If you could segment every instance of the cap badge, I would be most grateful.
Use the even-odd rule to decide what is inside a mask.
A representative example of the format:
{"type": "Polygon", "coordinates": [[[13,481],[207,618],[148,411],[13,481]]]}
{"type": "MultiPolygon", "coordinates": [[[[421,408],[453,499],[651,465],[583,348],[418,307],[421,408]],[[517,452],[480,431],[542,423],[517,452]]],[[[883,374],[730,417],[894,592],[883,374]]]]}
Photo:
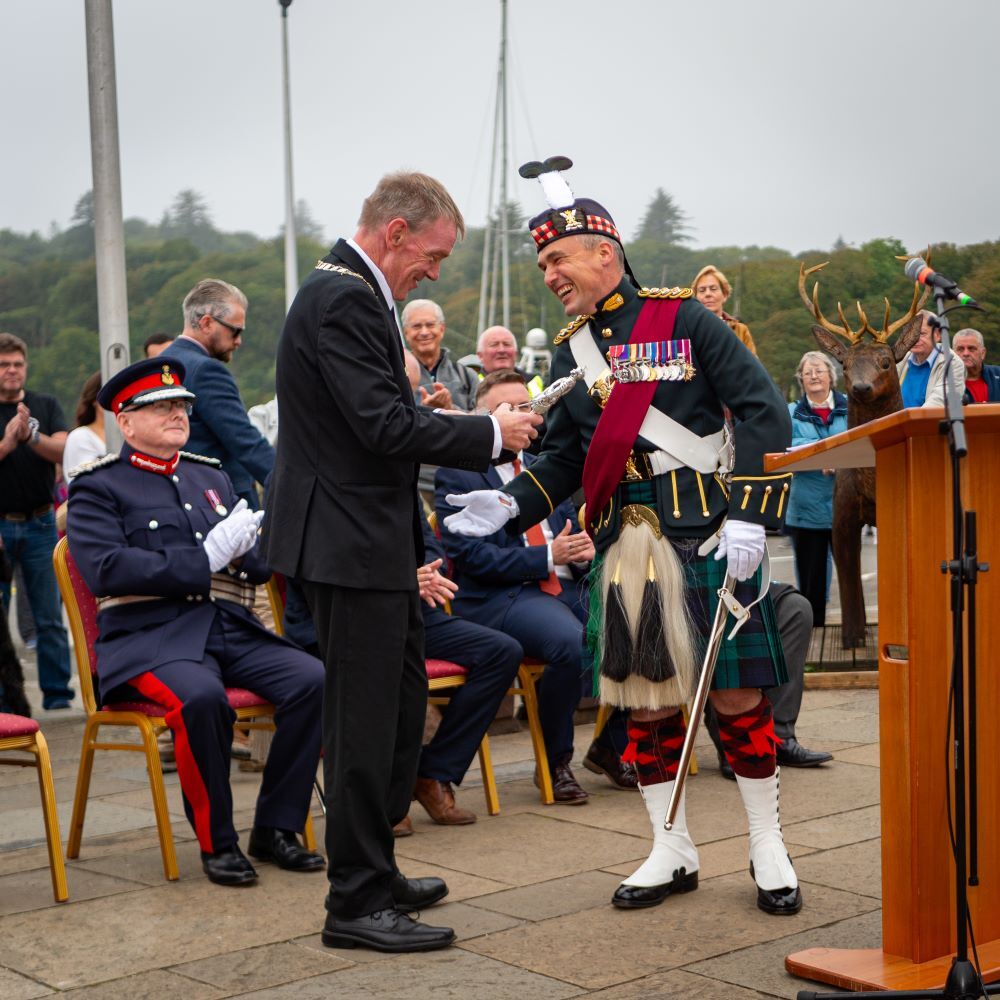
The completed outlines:
{"type": "Polygon", "coordinates": [[[559,213],[563,218],[565,222],[564,230],[567,232],[584,228],[584,222],[577,218],[577,209],[569,209],[559,213]]]}
{"type": "Polygon", "coordinates": [[[161,379],[162,383],[166,385],[172,385],[176,384],[176,380],[174,376],[170,371],[169,366],[164,365],[162,370],[161,379]]]}

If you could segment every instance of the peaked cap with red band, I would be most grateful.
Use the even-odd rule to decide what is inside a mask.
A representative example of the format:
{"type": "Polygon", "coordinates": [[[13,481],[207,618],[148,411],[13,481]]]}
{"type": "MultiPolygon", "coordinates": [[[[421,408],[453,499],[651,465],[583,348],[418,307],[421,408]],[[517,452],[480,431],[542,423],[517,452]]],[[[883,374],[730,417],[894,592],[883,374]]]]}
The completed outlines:
{"type": "Polygon", "coordinates": [[[185,373],[184,365],[178,360],[155,357],[135,362],[114,375],[101,388],[97,396],[97,402],[105,409],[115,415],[130,407],[145,406],[160,400],[177,399],[195,400],[195,395],[182,384],[185,373]]]}

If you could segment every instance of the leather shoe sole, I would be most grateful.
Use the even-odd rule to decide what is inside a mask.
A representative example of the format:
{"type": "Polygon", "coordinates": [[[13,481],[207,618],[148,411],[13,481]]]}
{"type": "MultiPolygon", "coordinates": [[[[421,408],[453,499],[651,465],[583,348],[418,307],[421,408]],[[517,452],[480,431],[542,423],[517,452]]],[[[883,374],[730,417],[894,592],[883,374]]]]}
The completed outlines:
{"type": "Polygon", "coordinates": [[[321,935],[322,942],[326,947],[351,949],[357,947],[364,947],[382,952],[395,953],[421,952],[442,949],[454,943],[456,936],[452,928],[438,928],[420,924],[401,914],[402,920],[398,921],[396,927],[383,929],[376,926],[366,917],[346,920],[328,917],[321,935]]]}
{"type": "Polygon", "coordinates": [[[612,904],[618,908],[645,908],[658,905],[670,895],[695,891],[698,886],[698,871],[689,874],[682,868],[675,873],[675,877],[669,882],[658,886],[648,887],[632,886],[624,884],[620,885],[612,897],[612,904]]]}

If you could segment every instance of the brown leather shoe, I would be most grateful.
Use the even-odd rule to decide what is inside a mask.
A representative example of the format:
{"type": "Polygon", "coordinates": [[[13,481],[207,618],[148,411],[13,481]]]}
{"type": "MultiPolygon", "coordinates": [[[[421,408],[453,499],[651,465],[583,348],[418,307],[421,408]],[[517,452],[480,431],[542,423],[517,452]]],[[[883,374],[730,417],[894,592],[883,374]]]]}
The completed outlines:
{"type": "Polygon", "coordinates": [[[393,827],[393,834],[395,838],[408,837],[414,834],[412,823],[408,815],[393,827]]]}
{"type": "Polygon", "coordinates": [[[442,825],[466,825],[476,822],[476,815],[468,810],[464,810],[456,806],[454,793],[449,782],[443,782],[430,778],[417,777],[414,796],[424,808],[435,823],[442,825]]]}
{"type": "MultiPolygon", "coordinates": [[[[550,762],[551,777],[553,788],[553,795],[555,802],[576,805],[585,803],[589,797],[588,793],[579,785],[572,772],[569,765],[569,757],[559,762],[550,762]]],[[[536,773],[536,785],[538,785],[538,779],[536,773]]]]}

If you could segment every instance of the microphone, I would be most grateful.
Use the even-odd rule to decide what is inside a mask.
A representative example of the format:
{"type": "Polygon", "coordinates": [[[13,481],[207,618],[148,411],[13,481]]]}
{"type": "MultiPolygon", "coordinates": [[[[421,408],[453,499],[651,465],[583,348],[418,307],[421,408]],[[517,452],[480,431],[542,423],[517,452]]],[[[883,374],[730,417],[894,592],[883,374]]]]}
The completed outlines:
{"type": "Polygon", "coordinates": [[[979,307],[974,299],[962,291],[954,281],[932,270],[922,258],[915,257],[909,259],[904,268],[904,275],[911,280],[930,287],[941,290],[947,298],[957,300],[962,306],[979,307]]]}

